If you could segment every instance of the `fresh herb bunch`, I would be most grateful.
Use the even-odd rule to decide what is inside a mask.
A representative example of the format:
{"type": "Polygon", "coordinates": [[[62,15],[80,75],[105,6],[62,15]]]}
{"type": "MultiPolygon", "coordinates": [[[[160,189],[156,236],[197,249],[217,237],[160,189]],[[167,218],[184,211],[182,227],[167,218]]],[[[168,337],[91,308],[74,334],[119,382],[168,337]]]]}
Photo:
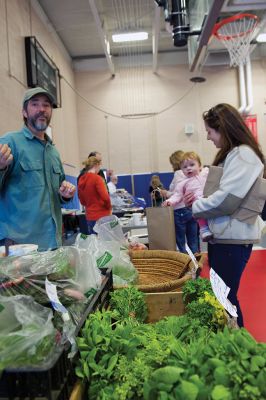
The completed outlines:
{"type": "Polygon", "coordinates": [[[183,295],[183,300],[186,304],[187,303],[198,300],[199,298],[203,296],[205,292],[207,292],[213,295],[213,291],[209,280],[205,278],[198,278],[196,279],[187,280],[184,285],[182,289],[183,295]]]}
{"type": "Polygon", "coordinates": [[[206,291],[202,295],[197,301],[193,301],[186,306],[187,315],[189,319],[193,321],[198,320],[202,326],[207,326],[211,330],[215,332],[220,329],[224,328],[226,324],[226,315],[224,309],[215,296],[211,294],[206,291]]]}
{"type": "Polygon", "coordinates": [[[110,306],[111,310],[115,310],[117,314],[118,319],[123,320],[121,319],[135,318],[139,322],[143,322],[146,320],[148,313],[147,306],[145,300],[145,294],[137,289],[136,287],[131,286],[122,289],[118,289],[111,293],[110,306]]]}

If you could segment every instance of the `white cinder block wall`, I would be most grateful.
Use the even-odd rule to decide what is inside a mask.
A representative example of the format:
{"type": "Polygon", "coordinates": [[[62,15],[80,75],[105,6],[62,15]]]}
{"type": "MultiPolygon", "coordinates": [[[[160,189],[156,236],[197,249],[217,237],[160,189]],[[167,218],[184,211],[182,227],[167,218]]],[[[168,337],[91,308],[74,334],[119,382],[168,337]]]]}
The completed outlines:
{"type": "MultiPolygon", "coordinates": [[[[238,70],[224,67],[210,67],[203,70],[202,75],[206,78],[206,82],[193,85],[190,80],[192,74],[186,65],[178,65],[169,67],[159,67],[157,74],[153,74],[151,68],[144,68],[142,79],[134,80],[135,88],[143,107],[135,113],[155,113],[151,118],[125,120],[107,115],[92,108],[81,98],[77,99],[78,126],[81,149],[80,154],[81,158],[86,158],[88,149],[98,149],[103,153],[106,164],[118,173],[137,173],[155,171],[163,172],[170,170],[169,155],[177,149],[187,150],[193,150],[199,153],[204,164],[211,164],[217,149],[207,140],[201,113],[219,102],[227,102],[239,108],[238,70]],[[194,132],[191,136],[186,135],[184,130],[187,123],[194,124],[194,132]]],[[[124,77],[118,72],[113,80],[108,71],[91,71],[87,72],[75,72],[77,91],[91,103],[109,113],[118,115],[131,114],[129,109],[125,111],[125,107],[130,101],[131,92],[125,93],[123,82],[124,77]]],[[[258,125],[258,137],[264,151],[266,152],[266,70],[263,61],[254,61],[252,65],[252,69],[254,104],[253,113],[257,115],[258,125]]]]}
{"type": "MultiPolygon", "coordinates": [[[[206,68],[201,72],[207,82],[194,85],[189,80],[194,74],[188,71],[188,65],[161,66],[159,57],[159,67],[156,74],[147,66],[129,71],[118,70],[114,78],[111,77],[107,67],[88,71],[74,71],[71,61],[56,38],[49,25],[39,18],[29,0],[0,0],[0,135],[9,130],[19,129],[22,124],[21,105],[22,96],[27,85],[24,44],[24,36],[34,35],[59,68],[61,74],[62,108],[55,110],[51,124],[55,143],[61,155],[62,160],[76,168],[65,166],[66,174],[77,175],[83,161],[91,150],[98,150],[102,152],[105,166],[114,169],[117,174],[141,173],[157,171],[162,172],[172,170],[168,161],[170,153],[178,149],[193,150],[199,153],[204,164],[211,164],[216,150],[212,144],[207,141],[201,116],[202,112],[219,102],[227,102],[239,107],[238,78],[236,70],[223,67],[206,68]],[[123,119],[118,117],[127,114],[147,114],[152,114],[151,118],[133,119],[123,119]],[[189,137],[184,132],[185,124],[194,124],[194,133],[189,137]],[[94,109],[92,105],[102,110],[94,109]]],[[[253,113],[257,115],[259,140],[266,154],[266,60],[252,61],[252,70],[254,105],[253,113]]]]}

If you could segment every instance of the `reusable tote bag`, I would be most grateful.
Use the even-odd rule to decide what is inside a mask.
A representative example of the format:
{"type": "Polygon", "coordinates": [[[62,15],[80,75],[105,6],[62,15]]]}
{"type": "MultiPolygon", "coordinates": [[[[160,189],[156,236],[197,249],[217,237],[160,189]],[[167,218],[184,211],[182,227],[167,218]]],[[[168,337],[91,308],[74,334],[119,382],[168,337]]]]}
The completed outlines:
{"type": "MultiPolygon", "coordinates": [[[[245,222],[249,224],[253,224],[259,214],[261,214],[266,198],[266,179],[259,177],[257,179],[249,191],[243,199],[240,205],[236,211],[232,215],[232,217],[240,221],[245,222]]],[[[204,197],[208,197],[217,190],[219,189],[220,180],[222,176],[223,172],[223,168],[218,166],[211,166],[209,169],[209,173],[206,181],[203,193],[204,197]]]]}
{"type": "Polygon", "coordinates": [[[146,207],[147,224],[149,245],[149,249],[154,250],[169,250],[176,251],[176,237],[175,233],[174,212],[172,207],[146,207]]]}

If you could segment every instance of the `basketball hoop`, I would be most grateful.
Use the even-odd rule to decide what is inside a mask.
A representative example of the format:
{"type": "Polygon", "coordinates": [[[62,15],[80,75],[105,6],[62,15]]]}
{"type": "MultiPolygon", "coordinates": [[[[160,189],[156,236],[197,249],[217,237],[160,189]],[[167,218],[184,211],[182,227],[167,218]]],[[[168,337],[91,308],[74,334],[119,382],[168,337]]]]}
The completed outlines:
{"type": "Polygon", "coordinates": [[[213,35],[221,42],[222,42],[227,49],[229,53],[230,57],[230,65],[235,67],[245,63],[250,49],[250,45],[254,35],[255,29],[259,22],[259,18],[255,15],[246,13],[242,13],[230,17],[223,20],[216,24],[213,31],[213,35]]]}

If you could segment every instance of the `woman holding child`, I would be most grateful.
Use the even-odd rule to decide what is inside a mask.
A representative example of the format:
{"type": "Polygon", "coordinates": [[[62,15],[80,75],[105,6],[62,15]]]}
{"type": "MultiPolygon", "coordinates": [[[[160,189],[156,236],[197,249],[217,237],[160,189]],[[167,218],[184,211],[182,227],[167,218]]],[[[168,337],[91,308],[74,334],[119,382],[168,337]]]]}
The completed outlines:
{"type": "Polygon", "coordinates": [[[223,167],[222,175],[215,191],[206,198],[201,197],[194,201],[194,194],[187,194],[184,199],[186,204],[192,204],[192,211],[195,218],[206,218],[213,237],[212,241],[208,244],[208,253],[209,265],[220,277],[230,289],[228,298],[236,308],[238,316],[237,320],[239,327],[243,326],[243,318],[237,296],[240,280],[251,253],[253,244],[259,242],[263,224],[258,212],[254,216],[254,210],[249,213],[248,209],[241,209],[241,205],[253,189],[254,184],[258,178],[263,176],[264,166],[264,157],[260,147],[237,110],[229,104],[222,103],[217,105],[202,115],[207,133],[207,140],[211,140],[218,149],[213,165],[223,167]]]}

